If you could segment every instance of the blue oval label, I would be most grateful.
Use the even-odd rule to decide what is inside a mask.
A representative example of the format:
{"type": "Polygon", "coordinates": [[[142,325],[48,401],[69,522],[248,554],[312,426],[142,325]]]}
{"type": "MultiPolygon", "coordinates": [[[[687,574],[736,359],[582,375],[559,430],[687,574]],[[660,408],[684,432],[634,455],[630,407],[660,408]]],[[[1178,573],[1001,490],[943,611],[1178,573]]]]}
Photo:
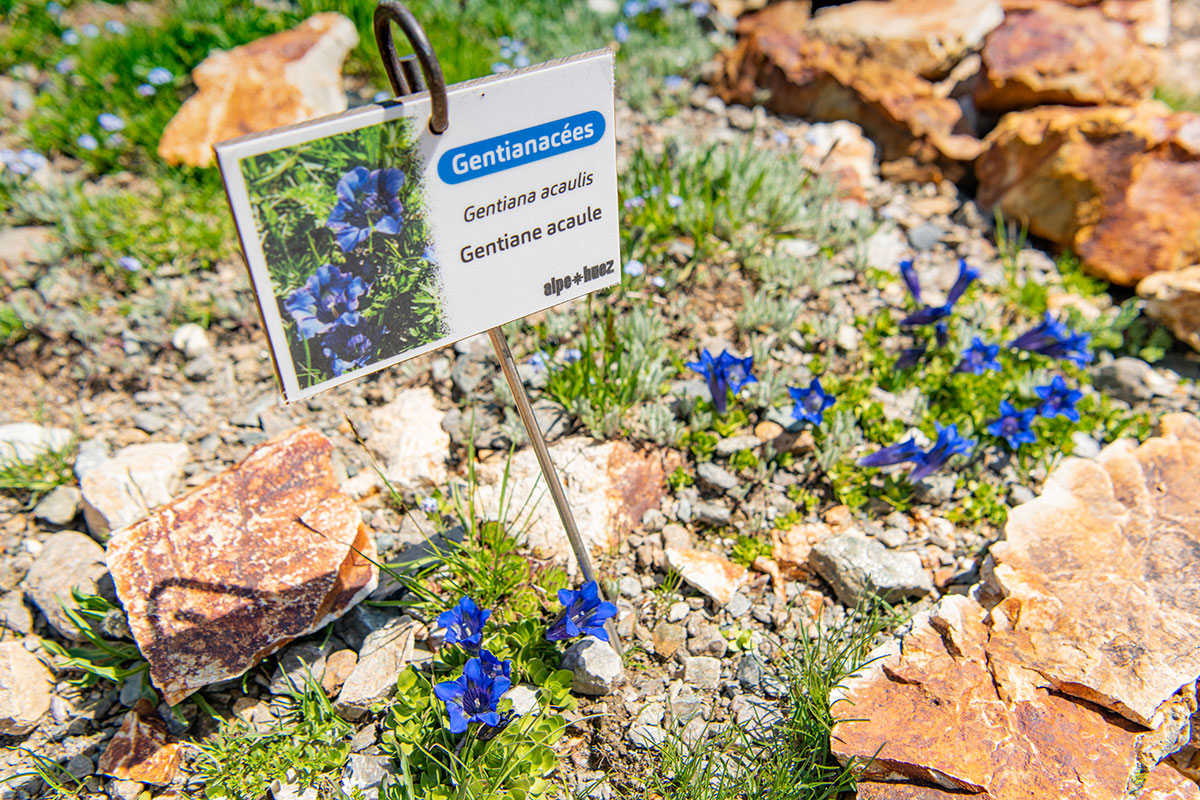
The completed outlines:
{"type": "Polygon", "coordinates": [[[450,150],[441,156],[438,163],[438,175],[445,183],[455,184],[527,164],[594,144],[601,139],[605,130],[605,118],[599,111],[590,111],[484,140],[450,150]]]}

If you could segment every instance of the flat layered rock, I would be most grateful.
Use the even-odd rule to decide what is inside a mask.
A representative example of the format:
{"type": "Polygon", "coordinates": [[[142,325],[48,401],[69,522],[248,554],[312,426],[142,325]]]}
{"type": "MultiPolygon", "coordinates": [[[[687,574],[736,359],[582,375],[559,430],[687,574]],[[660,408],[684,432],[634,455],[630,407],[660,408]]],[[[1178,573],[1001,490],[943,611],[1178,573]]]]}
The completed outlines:
{"type": "Polygon", "coordinates": [[[726,606],[731,602],[735,593],[749,580],[749,571],[742,566],[731,561],[720,554],[688,547],[672,547],[668,546],[665,551],[669,565],[688,584],[710,598],[720,606],[726,606]]]}
{"type": "Polygon", "coordinates": [[[977,201],[1029,226],[1030,232],[1074,251],[1089,271],[1115,283],[1132,286],[1153,272],[1178,270],[1200,261],[1200,206],[1194,199],[1200,196],[1200,114],[1170,111],[1156,102],[1127,107],[1074,108],[1050,106],[1006,114],[986,139],[987,148],[974,165],[980,182],[977,201]]]}
{"type": "Polygon", "coordinates": [[[229,139],[346,110],[348,104],[342,83],[341,67],[347,55],[359,41],[355,25],[343,15],[331,12],[316,14],[293,29],[268,36],[227,51],[213,52],[191,72],[198,92],[187,100],[167,125],[158,146],[158,154],[169,163],[205,167],[213,162],[212,144],[229,139]]]}
{"type": "MultiPolygon", "coordinates": [[[[1076,7],[1089,7],[1099,10],[1105,17],[1128,27],[1141,44],[1164,48],[1168,43],[1171,27],[1170,0],[1057,0],[1057,2],[1076,7]]],[[[1005,12],[1020,11],[1051,5],[1045,0],[1002,0],[1005,12]]]]}
{"type": "Polygon", "coordinates": [[[945,77],[964,56],[981,48],[986,36],[1004,21],[1004,13],[999,0],[858,0],[825,9],[817,14],[804,30],[809,35],[901,69],[932,79],[945,77]]]}
{"type": "MultiPolygon", "coordinates": [[[[438,408],[436,398],[429,387],[414,387],[398,391],[392,401],[372,411],[370,417],[372,430],[367,439],[368,446],[378,455],[382,472],[395,487],[424,491],[443,485],[448,475],[446,460],[451,444],[450,436],[442,429],[440,423],[445,414],[444,410],[438,408]]],[[[364,470],[359,473],[373,480],[377,477],[373,470],[364,470]]]]}
{"type": "Polygon", "coordinates": [[[126,715],[118,732],[111,740],[98,762],[98,773],[120,779],[130,780],[162,786],[169,784],[175,779],[183,751],[180,745],[171,741],[166,726],[149,701],[143,698],[126,715]]]}
{"type": "Polygon", "coordinates": [[[982,150],[981,142],[970,134],[961,106],[931,82],[884,61],[863,57],[854,50],[825,42],[809,34],[777,28],[771,25],[747,23],[738,45],[720,56],[713,91],[726,102],[752,106],[765,94],[767,107],[777,113],[823,122],[846,120],[856,123],[876,143],[882,161],[909,164],[925,169],[931,175],[961,176],[963,169],[958,162],[973,160],[982,150]]]}
{"type": "Polygon", "coordinates": [[[1085,105],[1133,104],[1151,96],[1157,81],[1158,54],[1137,42],[1130,28],[1105,16],[1098,8],[1082,8],[1051,2],[1027,10],[1008,12],[1002,25],[990,34],[982,51],[983,70],[973,97],[978,109],[998,113],[1045,104],[1085,105]]]}
{"type": "Polygon", "coordinates": [[[333,475],[330,440],[315,431],[302,428],[287,433],[251,452],[242,462],[116,534],[108,545],[107,563],[139,648],[150,664],[151,679],[172,705],[205,685],[240,674],[296,637],[315,631],[367,596],[377,583],[374,544],[352,500],[338,486],[333,475]]]}
{"type": "Polygon", "coordinates": [[[1191,346],[1195,350],[1200,351],[1200,264],[1176,271],[1155,273],[1138,282],[1136,292],[1144,300],[1143,307],[1146,314],[1164,324],[1177,338],[1191,346]]]}
{"type": "MultiPolygon", "coordinates": [[[[660,455],[647,451],[638,451],[624,441],[597,442],[587,437],[570,437],[553,444],[549,450],[584,541],[592,549],[606,549],[617,546],[625,534],[641,523],[642,516],[648,509],[658,508],[667,490],[666,475],[669,471],[660,455]]],[[[556,509],[531,448],[524,448],[513,456],[510,463],[501,457],[479,465],[477,472],[479,483],[476,499],[486,517],[507,520],[524,543],[556,558],[574,563],[571,549],[556,509]]]]}
{"type": "Polygon", "coordinates": [[[169,501],[180,485],[184,469],[190,457],[187,444],[157,442],[126,446],[110,458],[99,461],[80,475],[80,486],[84,503],[84,516],[93,537],[102,542],[114,531],[141,519],[153,509],[169,501]]]}
{"type": "Polygon", "coordinates": [[[844,720],[834,728],[833,749],[838,760],[856,759],[863,780],[879,782],[866,797],[936,800],[966,793],[990,800],[1043,800],[1047,798],[1088,798],[1092,800],[1122,800],[1139,795],[1126,789],[1140,786],[1150,766],[1142,747],[1144,729],[1091,704],[1038,688],[1022,700],[1008,701],[998,692],[997,677],[989,668],[988,629],[983,608],[968,598],[953,595],[913,619],[911,632],[880,650],[867,668],[846,681],[835,706],[844,720]],[[896,784],[916,785],[901,789],[896,784]]]}
{"type": "Polygon", "coordinates": [[[994,581],[1007,598],[992,612],[997,624],[990,647],[997,658],[1022,665],[1055,690],[1096,703],[1145,725],[1158,726],[1172,697],[1195,684],[1200,672],[1200,608],[1195,601],[1200,575],[1200,421],[1183,414],[1164,417],[1165,434],[1135,447],[1127,441],[1106,448],[1096,461],[1069,459],[1049,477],[1041,497],[1010,511],[1005,540],[992,547],[994,581]]]}

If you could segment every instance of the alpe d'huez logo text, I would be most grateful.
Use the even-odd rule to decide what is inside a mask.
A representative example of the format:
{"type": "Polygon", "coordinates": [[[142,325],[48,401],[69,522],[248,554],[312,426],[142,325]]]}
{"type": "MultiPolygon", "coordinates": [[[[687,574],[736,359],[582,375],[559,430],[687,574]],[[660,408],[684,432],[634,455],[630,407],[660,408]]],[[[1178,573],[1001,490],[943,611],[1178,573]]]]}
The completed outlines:
{"type": "Polygon", "coordinates": [[[438,160],[438,175],[446,183],[455,184],[527,164],[594,144],[601,139],[605,130],[605,117],[597,111],[588,111],[551,122],[483,140],[447,151],[438,160]]]}

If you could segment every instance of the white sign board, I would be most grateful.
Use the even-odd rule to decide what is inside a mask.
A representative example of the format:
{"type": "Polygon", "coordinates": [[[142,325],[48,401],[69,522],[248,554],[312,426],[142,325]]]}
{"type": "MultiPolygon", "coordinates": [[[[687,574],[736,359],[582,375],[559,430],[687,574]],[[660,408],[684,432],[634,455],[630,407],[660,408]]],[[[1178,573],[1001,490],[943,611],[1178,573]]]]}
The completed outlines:
{"type": "Polygon", "coordinates": [[[219,144],[215,148],[286,401],[292,402],[433,349],[620,281],[613,91],[613,54],[606,50],[452,86],[448,89],[449,129],[437,136],[428,130],[431,101],[425,93],[219,144]]]}

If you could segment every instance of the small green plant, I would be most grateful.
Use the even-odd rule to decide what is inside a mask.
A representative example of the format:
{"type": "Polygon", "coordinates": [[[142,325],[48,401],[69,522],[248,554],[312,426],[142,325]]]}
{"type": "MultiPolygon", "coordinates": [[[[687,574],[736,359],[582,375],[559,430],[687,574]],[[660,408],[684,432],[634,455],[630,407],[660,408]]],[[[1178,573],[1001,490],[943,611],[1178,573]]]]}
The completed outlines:
{"type": "Polygon", "coordinates": [[[86,788],[84,782],[67,771],[65,767],[45,756],[23,747],[6,747],[5,749],[23,753],[32,763],[31,768],[26,771],[0,777],[0,785],[11,783],[18,780],[39,777],[46,785],[47,790],[44,796],[56,800],[77,800],[83,795],[86,788]]]}
{"type": "Polygon", "coordinates": [[[773,552],[773,546],[771,542],[761,537],[738,535],[732,547],[730,556],[731,560],[749,568],[759,556],[770,558],[773,552]]]}
{"type": "Polygon", "coordinates": [[[29,459],[15,459],[15,453],[0,453],[0,492],[11,494],[35,502],[38,497],[56,487],[74,481],[72,465],[76,444],[73,440],[61,448],[48,450],[29,459]]]}
{"type": "Polygon", "coordinates": [[[352,726],[337,715],[319,683],[319,676],[306,675],[304,686],[290,686],[273,707],[277,709],[276,722],[264,730],[257,730],[240,720],[221,720],[218,732],[196,744],[202,756],[196,763],[198,773],[205,781],[205,797],[233,800],[263,797],[275,780],[304,787],[316,787],[321,797],[336,797],[341,770],[349,754],[352,726]]]}
{"type": "MultiPolygon", "coordinates": [[[[135,645],[104,638],[96,628],[110,614],[123,612],[103,597],[85,593],[74,587],[71,592],[73,604],[59,601],[72,624],[85,639],[84,643],[63,646],[52,640],[43,639],[41,643],[45,650],[65,660],[62,669],[81,671],[82,675],[70,680],[74,684],[86,687],[93,686],[104,680],[119,685],[131,676],[146,675],[149,666],[135,645]]],[[[143,691],[154,694],[147,686],[143,691]]]]}

